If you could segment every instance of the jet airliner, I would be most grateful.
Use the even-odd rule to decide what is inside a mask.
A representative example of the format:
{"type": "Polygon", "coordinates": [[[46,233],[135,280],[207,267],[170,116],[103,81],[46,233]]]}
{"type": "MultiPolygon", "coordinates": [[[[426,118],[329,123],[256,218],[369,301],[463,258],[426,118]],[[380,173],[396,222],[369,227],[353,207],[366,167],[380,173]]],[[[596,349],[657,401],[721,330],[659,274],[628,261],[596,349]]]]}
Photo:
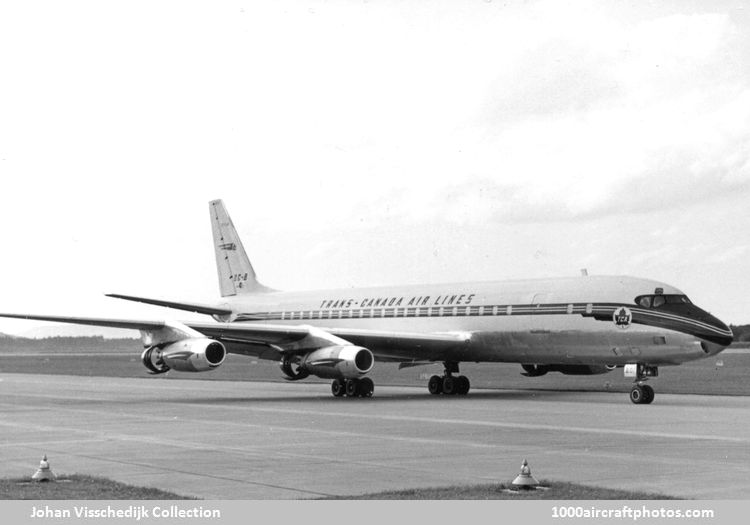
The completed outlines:
{"type": "Polygon", "coordinates": [[[658,376],[658,368],[716,355],[733,341],[732,331],[721,321],[692,303],[682,291],[663,282],[624,276],[586,276],[566,278],[418,285],[283,293],[260,283],[221,199],[209,202],[209,207],[221,298],[216,304],[189,303],[116,294],[111,297],[205,314],[214,321],[194,322],[132,320],[26,314],[0,314],[7,317],[135,329],[140,330],[144,347],[141,360],[150,373],[210,371],[224,364],[227,352],[278,361],[283,375],[292,382],[313,376],[332,380],[331,389],[333,396],[372,397],[375,387],[368,374],[377,362],[398,363],[401,368],[442,362],[445,371],[428,379],[428,391],[434,395],[467,395],[471,381],[459,372],[460,362],[500,362],[521,364],[524,376],[540,376],[553,371],[571,375],[603,374],[619,367],[634,381],[628,397],[635,404],[650,404],[654,399],[654,389],[645,381],[658,376]]]}

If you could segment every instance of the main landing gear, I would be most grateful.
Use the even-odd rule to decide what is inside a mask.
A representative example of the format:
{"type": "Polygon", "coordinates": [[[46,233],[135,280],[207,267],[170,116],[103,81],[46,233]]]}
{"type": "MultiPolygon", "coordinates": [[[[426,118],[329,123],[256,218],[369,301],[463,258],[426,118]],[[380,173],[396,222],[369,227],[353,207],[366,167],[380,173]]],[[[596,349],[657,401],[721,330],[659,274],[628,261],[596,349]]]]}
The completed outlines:
{"type": "Polygon", "coordinates": [[[636,365],[635,380],[634,384],[629,393],[630,400],[635,404],[651,404],[655,396],[654,388],[644,383],[649,377],[658,377],[658,367],[645,365],[636,365]]]}
{"type": "Polygon", "coordinates": [[[374,383],[368,376],[360,379],[334,379],[331,385],[332,394],[336,397],[340,397],[344,396],[351,397],[372,397],[374,392],[374,383]]]}
{"type": "Polygon", "coordinates": [[[428,382],[428,391],[433,395],[443,394],[450,395],[466,395],[470,389],[470,380],[464,375],[454,376],[452,374],[459,374],[459,367],[457,362],[444,362],[445,369],[443,376],[433,375],[428,382]]]}

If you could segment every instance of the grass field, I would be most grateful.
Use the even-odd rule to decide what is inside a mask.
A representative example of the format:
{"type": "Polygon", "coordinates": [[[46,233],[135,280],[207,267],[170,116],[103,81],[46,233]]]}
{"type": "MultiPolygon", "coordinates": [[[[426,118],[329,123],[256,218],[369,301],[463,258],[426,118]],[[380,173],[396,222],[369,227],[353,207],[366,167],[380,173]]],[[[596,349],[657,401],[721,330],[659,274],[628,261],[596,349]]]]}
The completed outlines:
{"type": "Polygon", "coordinates": [[[103,478],[76,474],[69,476],[60,476],[56,482],[32,482],[27,479],[0,479],[0,499],[5,500],[164,500],[191,499],[169,492],[157,489],[134,486],[103,478]]]}
{"type": "MultiPolygon", "coordinates": [[[[172,378],[212,380],[284,381],[276,363],[231,354],[218,370],[201,373],[170,372],[162,376],[150,376],[140,361],[141,346],[135,340],[128,343],[118,343],[115,349],[97,349],[74,347],[46,349],[39,353],[28,349],[18,350],[7,344],[0,347],[0,373],[62,374],[92,376],[147,377],[157,380],[168,380],[172,378]]],[[[659,393],[734,395],[750,395],[750,349],[731,350],[718,356],[673,367],[660,367],[660,376],[650,382],[659,393]]],[[[469,377],[473,388],[484,388],[627,392],[632,384],[631,380],[623,377],[622,369],[595,376],[566,376],[559,373],[550,373],[542,377],[528,378],[521,375],[521,365],[486,363],[461,363],[461,372],[469,377]]],[[[378,363],[370,375],[377,385],[425,386],[430,375],[442,372],[442,366],[437,364],[400,370],[393,364],[378,363]]],[[[325,379],[309,378],[304,381],[328,383],[325,379]]]]}
{"type": "MultiPolygon", "coordinates": [[[[658,494],[607,489],[569,483],[541,480],[544,489],[529,491],[513,491],[508,484],[489,484],[465,486],[438,487],[385,492],[348,497],[328,498],[323,499],[384,500],[527,500],[531,499],[572,500],[634,500],[675,499],[670,497],[658,494]]],[[[55,482],[31,482],[27,479],[0,479],[0,500],[169,500],[192,499],[162,490],[130,485],[99,477],[76,475],[62,476],[55,482]]]]}
{"type": "Polygon", "coordinates": [[[558,500],[633,500],[676,499],[671,497],[653,493],[635,492],[602,488],[563,482],[540,480],[543,489],[533,490],[513,490],[509,484],[488,484],[465,486],[439,487],[398,491],[392,491],[331,499],[380,500],[537,500],[541,499],[558,500]]]}

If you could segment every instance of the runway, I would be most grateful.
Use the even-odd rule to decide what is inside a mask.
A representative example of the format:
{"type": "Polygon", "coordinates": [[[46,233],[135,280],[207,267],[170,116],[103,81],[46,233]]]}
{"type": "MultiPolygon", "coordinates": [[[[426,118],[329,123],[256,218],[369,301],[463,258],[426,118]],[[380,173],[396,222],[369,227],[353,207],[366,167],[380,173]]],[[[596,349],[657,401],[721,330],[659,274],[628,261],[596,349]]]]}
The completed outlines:
{"type": "Polygon", "coordinates": [[[377,386],[373,399],[332,398],[327,384],[279,383],[8,374],[0,374],[0,476],[31,476],[43,454],[47,454],[54,472],[100,475],[136,485],[154,486],[185,495],[211,499],[294,499],[357,494],[396,489],[512,480],[526,457],[535,477],[702,499],[747,498],[750,494],[750,398],[659,394],[652,406],[631,405],[625,394],[502,390],[474,390],[466,397],[432,397],[422,388],[377,386]]]}

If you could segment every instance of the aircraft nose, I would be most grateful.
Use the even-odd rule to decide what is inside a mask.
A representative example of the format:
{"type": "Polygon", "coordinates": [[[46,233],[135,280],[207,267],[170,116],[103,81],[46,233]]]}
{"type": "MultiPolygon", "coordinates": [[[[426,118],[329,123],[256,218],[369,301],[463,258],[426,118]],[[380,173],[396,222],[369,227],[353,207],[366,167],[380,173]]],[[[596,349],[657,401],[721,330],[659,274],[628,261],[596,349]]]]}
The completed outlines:
{"type": "Polygon", "coordinates": [[[701,348],[707,356],[713,356],[719,353],[725,349],[729,345],[720,344],[703,340],[700,343],[701,348]]]}
{"type": "Polygon", "coordinates": [[[730,345],[733,341],[734,337],[732,330],[723,322],[714,316],[709,315],[708,323],[714,328],[712,336],[706,344],[712,347],[710,354],[712,355],[719,352],[730,345]]]}

